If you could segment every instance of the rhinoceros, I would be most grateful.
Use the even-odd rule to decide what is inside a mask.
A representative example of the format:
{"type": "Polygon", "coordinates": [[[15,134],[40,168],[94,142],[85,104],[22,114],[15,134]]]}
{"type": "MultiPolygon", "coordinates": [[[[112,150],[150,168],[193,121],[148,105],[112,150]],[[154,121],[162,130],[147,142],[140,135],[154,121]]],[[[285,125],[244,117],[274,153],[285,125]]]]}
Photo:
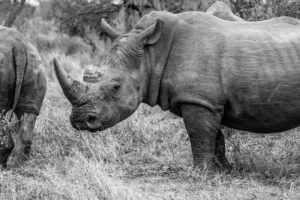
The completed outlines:
{"type": "Polygon", "coordinates": [[[115,30],[102,19],[101,26],[104,32],[110,36],[113,42],[107,57],[103,64],[95,72],[92,81],[84,82],[74,81],[54,59],[54,64],[56,75],[65,95],[72,104],[72,112],[70,116],[70,121],[73,127],[78,130],[101,131],[116,124],[130,116],[142,102],[152,106],[158,105],[164,110],[168,110],[183,118],[188,135],[190,139],[194,165],[201,168],[210,170],[231,168],[225,156],[224,138],[221,129],[221,125],[240,130],[261,133],[272,133],[288,130],[300,125],[300,20],[286,17],[258,22],[227,21],[206,13],[198,12],[190,12],[175,14],[164,11],[155,11],[143,17],[129,33],[121,34],[115,30]]]}
{"type": "MultiPolygon", "coordinates": [[[[0,26],[0,106],[0,110],[4,113],[10,110],[15,113],[19,121],[19,125],[14,143],[10,133],[0,132],[0,163],[2,167],[6,167],[8,156],[12,155],[8,163],[12,166],[17,166],[22,165],[24,161],[26,161],[29,155],[32,142],[32,135],[34,128],[36,119],[39,114],[46,91],[46,79],[42,60],[35,47],[26,40],[20,33],[13,29],[2,26],[0,26]]],[[[1,127],[3,132],[5,128],[1,127]]]]}

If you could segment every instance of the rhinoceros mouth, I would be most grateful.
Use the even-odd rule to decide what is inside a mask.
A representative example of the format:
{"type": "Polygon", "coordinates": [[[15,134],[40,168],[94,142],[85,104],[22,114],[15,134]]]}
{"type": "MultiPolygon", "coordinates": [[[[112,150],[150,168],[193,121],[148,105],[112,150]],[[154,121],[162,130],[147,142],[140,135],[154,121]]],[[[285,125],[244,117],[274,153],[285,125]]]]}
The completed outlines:
{"type": "MultiPolygon", "coordinates": [[[[102,131],[112,126],[111,123],[108,122],[111,120],[104,120],[98,119],[96,118],[91,120],[90,117],[95,115],[90,115],[87,121],[86,118],[78,118],[74,119],[71,115],[70,119],[72,126],[77,130],[81,131],[86,130],[91,132],[102,131]]],[[[115,124],[117,123],[112,123],[115,124]]]]}
{"type": "Polygon", "coordinates": [[[92,126],[82,122],[74,122],[72,123],[71,123],[73,128],[74,128],[79,131],[83,131],[86,130],[92,132],[101,131],[105,129],[102,125],[93,126],[92,128],[92,126]]]}
{"type": "Polygon", "coordinates": [[[85,130],[91,132],[103,131],[111,126],[98,125],[97,127],[95,127],[97,126],[93,127],[86,125],[80,125],[76,123],[71,125],[75,128],[75,129],[79,131],[83,131],[85,130]]]}

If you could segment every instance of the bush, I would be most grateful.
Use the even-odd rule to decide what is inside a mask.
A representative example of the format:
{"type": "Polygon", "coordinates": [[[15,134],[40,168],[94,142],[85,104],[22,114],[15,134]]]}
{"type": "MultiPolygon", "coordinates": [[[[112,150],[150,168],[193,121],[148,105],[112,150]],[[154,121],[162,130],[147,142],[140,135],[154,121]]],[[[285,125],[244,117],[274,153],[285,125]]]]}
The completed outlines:
{"type": "MultiPolygon", "coordinates": [[[[39,18],[33,18],[27,21],[24,25],[20,30],[24,36],[30,40],[30,42],[34,44],[40,52],[53,51],[58,51],[63,54],[68,55],[79,53],[88,53],[92,54],[92,50],[91,46],[84,42],[82,38],[78,37],[70,37],[65,34],[59,32],[56,25],[54,21],[46,21],[39,18]]],[[[95,41],[98,42],[100,41],[95,41]]]]}

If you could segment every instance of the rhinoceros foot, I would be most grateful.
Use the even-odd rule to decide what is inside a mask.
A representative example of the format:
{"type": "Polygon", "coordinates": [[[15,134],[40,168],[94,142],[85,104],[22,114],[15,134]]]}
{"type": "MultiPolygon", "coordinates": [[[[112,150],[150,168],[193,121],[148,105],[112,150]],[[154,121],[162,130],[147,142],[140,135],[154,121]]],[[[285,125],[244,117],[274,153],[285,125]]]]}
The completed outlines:
{"type": "Polygon", "coordinates": [[[219,155],[215,157],[215,162],[217,166],[217,168],[221,171],[229,172],[233,169],[231,165],[228,161],[225,156],[219,155]]]}
{"type": "Polygon", "coordinates": [[[233,168],[232,167],[225,157],[221,159],[219,157],[215,157],[215,158],[209,161],[200,163],[195,163],[194,161],[194,167],[196,170],[200,170],[200,174],[204,175],[209,179],[215,177],[216,174],[219,173],[231,173],[233,168]]]}
{"type": "Polygon", "coordinates": [[[25,161],[27,161],[29,157],[30,156],[28,156],[21,152],[13,152],[10,158],[7,163],[6,167],[9,169],[21,167],[24,165],[25,161]]]}
{"type": "Polygon", "coordinates": [[[15,148],[14,148],[11,156],[7,163],[7,168],[13,168],[22,167],[25,162],[26,161],[28,160],[30,152],[31,146],[31,144],[25,144],[16,140],[15,143],[15,148]]]}
{"type": "Polygon", "coordinates": [[[223,170],[228,171],[228,172],[232,170],[232,166],[231,165],[228,161],[225,155],[225,141],[224,136],[221,130],[220,130],[217,135],[216,141],[215,156],[214,161],[218,167],[219,169],[223,170]]]}
{"type": "Polygon", "coordinates": [[[197,139],[193,138],[189,138],[192,144],[192,148],[194,160],[194,166],[197,168],[208,172],[208,174],[218,172],[229,172],[233,169],[231,165],[228,161],[225,155],[225,142],[223,132],[219,131],[216,138],[215,147],[214,153],[206,151],[205,147],[200,146],[204,146],[201,144],[202,140],[197,139]],[[195,147],[199,146],[202,148],[195,148],[195,147]]]}

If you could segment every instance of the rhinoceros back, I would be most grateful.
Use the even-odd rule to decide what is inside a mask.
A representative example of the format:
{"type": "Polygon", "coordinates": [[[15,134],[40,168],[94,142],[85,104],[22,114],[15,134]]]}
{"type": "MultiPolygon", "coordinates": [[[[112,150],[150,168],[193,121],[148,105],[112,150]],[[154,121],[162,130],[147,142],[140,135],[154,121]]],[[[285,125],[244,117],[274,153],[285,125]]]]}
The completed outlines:
{"type": "Polygon", "coordinates": [[[43,67],[41,59],[36,49],[18,32],[12,29],[0,26],[0,75],[1,73],[0,82],[0,101],[1,99],[0,108],[2,110],[7,110],[12,109],[19,113],[30,113],[39,114],[40,109],[43,101],[46,89],[46,81],[43,67]]]}

